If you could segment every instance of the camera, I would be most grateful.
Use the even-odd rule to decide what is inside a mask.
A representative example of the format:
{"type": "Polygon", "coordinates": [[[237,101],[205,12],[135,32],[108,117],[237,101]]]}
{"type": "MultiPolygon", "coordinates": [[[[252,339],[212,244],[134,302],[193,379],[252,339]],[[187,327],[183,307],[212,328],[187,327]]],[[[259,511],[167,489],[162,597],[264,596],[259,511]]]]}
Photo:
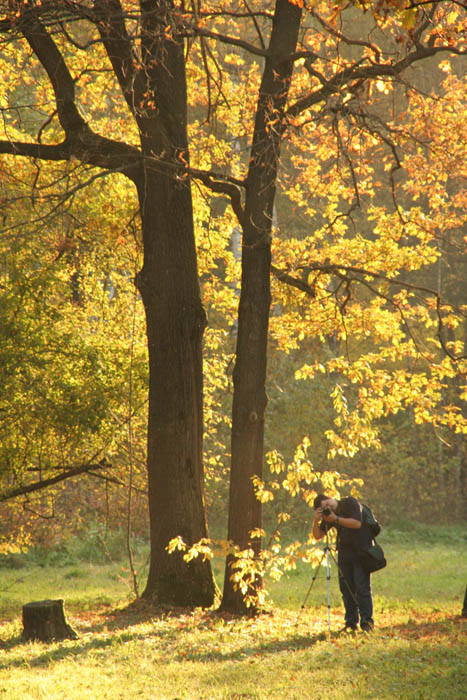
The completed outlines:
{"type": "Polygon", "coordinates": [[[329,507],[325,507],[322,512],[324,514],[322,515],[329,516],[331,513],[331,508],[329,507]]]}

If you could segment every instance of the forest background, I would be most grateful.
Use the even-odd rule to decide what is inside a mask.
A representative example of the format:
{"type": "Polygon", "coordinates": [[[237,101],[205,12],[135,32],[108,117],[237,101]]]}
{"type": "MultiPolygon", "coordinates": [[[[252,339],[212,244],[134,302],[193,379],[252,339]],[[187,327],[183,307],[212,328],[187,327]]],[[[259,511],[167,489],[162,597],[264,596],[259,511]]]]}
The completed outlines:
{"type": "MultiPolygon", "coordinates": [[[[4,555],[28,546],[54,547],[97,530],[103,539],[123,529],[130,538],[149,539],[147,463],[149,359],[145,309],[134,281],[148,262],[138,192],[122,166],[87,163],[80,153],[52,160],[43,155],[67,133],[57,89],[41,57],[37,30],[47,32],[70,68],[79,116],[104,140],[136,150],[143,120],[160,113],[163,96],[146,92],[131,118],[115,72],[110,69],[108,44],[93,12],[109,10],[143,48],[133,56],[144,65],[144,8],[157,13],[157,42],[183,46],[187,81],[189,150],[178,146],[165,163],[166,142],[153,157],[157,176],[191,192],[200,296],[208,320],[203,339],[204,491],[210,534],[222,544],[227,536],[234,372],[239,352],[239,300],[245,278],[245,214],[259,86],[268,63],[269,27],[280,28],[280,12],[294,12],[298,36],[292,79],[280,78],[289,91],[262,128],[282,143],[269,218],[273,234],[267,243],[272,259],[266,389],[267,407],[251,421],[263,425],[266,475],[256,472],[255,493],[264,505],[264,522],[260,523],[268,571],[276,574],[309,554],[312,515],[309,502],[317,488],[327,487],[333,494],[359,493],[382,521],[460,522],[466,517],[466,224],[467,111],[465,93],[465,9],[458,3],[373,3],[304,3],[283,1],[276,3],[192,3],[77,3],[2,3],[1,104],[3,123],[0,176],[2,219],[0,287],[1,547],[4,555]],[[37,150],[23,153],[19,145],[33,141],[37,150]],[[419,51],[417,60],[394,67],[419,51]]],[[[173,265],[164,269],[172,290],[184,285],[184,269],[173,265]]],[[[168,393],[156,396],[161,415],[170,402],[168,393]]],[[[162,499],[168,483],[158,483],[162,499]]]]}

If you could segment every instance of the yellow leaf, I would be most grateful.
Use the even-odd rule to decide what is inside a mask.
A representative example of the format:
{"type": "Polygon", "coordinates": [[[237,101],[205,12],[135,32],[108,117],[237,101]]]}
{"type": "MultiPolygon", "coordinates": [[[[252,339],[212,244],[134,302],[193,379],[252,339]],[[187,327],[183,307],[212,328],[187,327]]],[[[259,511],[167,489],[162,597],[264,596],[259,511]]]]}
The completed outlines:
{"type": "Polygon", "coordinates": [[[417,15],[415,9],[406,9],[401,14],[401,22],[402,26],[409,30],[414,28],[416,21],[417,15]]]}

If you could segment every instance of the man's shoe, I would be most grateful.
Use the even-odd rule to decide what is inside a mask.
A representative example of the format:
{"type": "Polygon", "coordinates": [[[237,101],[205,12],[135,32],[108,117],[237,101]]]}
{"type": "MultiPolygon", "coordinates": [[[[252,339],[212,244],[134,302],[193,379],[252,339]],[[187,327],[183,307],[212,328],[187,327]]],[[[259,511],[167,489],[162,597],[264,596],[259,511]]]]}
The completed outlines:
{"type": "Polygon", "coordinates": [[[338,633],[339,635],[348,634],[352,634],[356,632],[357,630],[357,626],[353,626],[345,625],[338,633]]]}
{"type": "Polygon", "coordinates": [[[364,632],[372,632],[374,629],[374,625],[375,624],[367,622],[369,623],[365,623],[361,624],[361,630],[364,632]]]}

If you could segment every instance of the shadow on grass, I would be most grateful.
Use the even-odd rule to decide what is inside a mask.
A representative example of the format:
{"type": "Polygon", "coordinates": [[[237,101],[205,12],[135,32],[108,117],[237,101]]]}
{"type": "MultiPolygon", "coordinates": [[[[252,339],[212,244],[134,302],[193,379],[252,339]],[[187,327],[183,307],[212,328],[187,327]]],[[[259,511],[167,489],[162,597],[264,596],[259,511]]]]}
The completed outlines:
{"type": "MultiPolygon", "coordinates": [[[[216,624],[242,622],[245,618],[213,611],[193,610],[186,608],[162,610],[142,601],[137,601],[125,608],[101,615],[99,621],[92,624],[77,624],[73,621],[74,628],[78,630],[79,638],[75,641],[70,640],[46,642],[33,642],[34,648],[18,634],[0,642],[0,649],[11,651],[24,647],[25,652],[20,658],[0,660],[0,670],[16,668],[26,665],[32,668],[46,666],[51,663],[88,654],[91,650],[102,650],[119,646],[126,642],[134,642],[140,640],[157,639],[161,646],[165,644],[171,645],[171,659],[178,662],[195,661],[204,661],[221,662],[234,660],[239,661],[247,657],[260,656],[288,651],[292,652],[311,647],[326,638],[326,634],[297,634],[282,640],[273,639],[270,643],[260,639],[257,644],[250,643],[236,649],[222,650],[217,646],[209,651],[209,644],[202,652],[175,650],[172,645],[183,638],[184,630],[210,630],[216,632],[216,624]],[[130,628],[141,624],[155,622],[155,627],[143,631],[130,628]]],[[[219,629],[220,636],[226,630],[219,629]]]]}
{"type": "MultiPolygon", "coordinates": [[[[0,661],[0,670],[22,667],[26,665],[31,668],[48,666],[52,663],[87,655],[91,650],[102,650],[113,647],[126,641],[133,642],[153,636],[173,636],[168,633],[164,635],[159,634],[128,633],[120,637],[96,638],[70,643],[66,645],[52,648],[47,643],[42,643],[38,655],[33,659],[17,658],[11,661],[0,661]]],[[[240,661],[250,657],[264,657],[265,655],[283,652],[293,652],[312,647],[316,642],[325,640],[325,634],[311,636],[297,635],[286,640],[267,643],[262,642],[256,645],[247,645],[242,648],[225,652],[217,650],[198,652],[180,652],[172,653],[171,661],[184,663],[189,661],[202,662],[215,662],[240,661]]],[[[21,637],[9,640],[4,646],[10,648],[22,645],[21,637]]]]}
{"type": "MultiPolygon", "coordinates": [[[[81,635],[77,641],[66,641],[59,647],[57,642],[48,643],[37,643],[36,649],[28,649],[28,657],[38,653],[34,658],[26,658],[26,654],[14,659],[0,661],[0,669],[16,668],[26,664],[31,668],[45,666],[51,663],[88,654],[91,650],[104,650],[112,647],[119,647],[124,643],[157,638],[163,652],[163,644],[171,645],[171,660],[181,662],[214,662],[241,661],[249,658],[305,650],[328,638],[327,633],[309,634],[296,632],[282,640],[275,638],[268,641],[262,637],[255,643],[253,629],[246,644],[234,649],[223,649],[217,644],[211,648],[205,642],[202,649],[182,648],[174,649],[173,645],[183,638],[184,632],[210,630],[216,634],[216,625],[241,622],[244,618],[213,611],[183,609],[161,610],[143,601],[138,601],[125,608],[102,614],[98,622],[94,619],[93,624],[76,625],[81,635]],[[132,630],[133,627],[144,623],[155,623],[154,627],[144,630],[132,630]]],[[[392,626],[382,626],[373,633],[376,638],[401,637],[414,640],[449,636],[452,631],[452,625],[465,625],[467,621],[459,615],[428,620],[420,619],[392,626]]],[[[7,651],[31,644],[22,640],[21,635],[16,635],[7,640],[0,641],[0,648],[7,651]]],[[[344,639],[362,638],[363,632],[355,635],[345,635],[344,639]]],[[[220,638],[227,630],[219,627],[218,634],[220,638]]],[[[336,640],[339,634],[331,633],[331,642],[336,640]]],[[[236,634],[233,628],[228,634],[236,634]]]]}
{"type": "MultiPolygon", "coordinates": [[[[25,666],[34,667],[46,666],[55,661],[59,661],[64,659],[77,657],[94,649],[103,649],[115,644],[115,639],[106,639],[96,638],[86,642],[75,642],[56,648],[50,648],[58,642],[45,643],[43,641],[38,649],[42,652],[36,657],[32,659],[20,658],[10,662],[6,661],[0,661],[0,670],[25,666]]],[[[22,640],[20,635],[2,643],[2,649],[10,649],[28,644],[22,640]]]]}
{"type": "Polygon", "coordinates": [[[429,613],[424,619],[421,615],[418,619],[409,619],[408,622],[396,625],[387,625],[381,628],[381,633],[385,636],[389,634],[395,636],[401,636],[407,639],[422,640],[426,640],[440,636],[451,634],[453,624],[457,625],[461,629],[465,632],[467,629],[467,619],[460,615],[443,616],[442,614],[430,617],[429,613]]]}

